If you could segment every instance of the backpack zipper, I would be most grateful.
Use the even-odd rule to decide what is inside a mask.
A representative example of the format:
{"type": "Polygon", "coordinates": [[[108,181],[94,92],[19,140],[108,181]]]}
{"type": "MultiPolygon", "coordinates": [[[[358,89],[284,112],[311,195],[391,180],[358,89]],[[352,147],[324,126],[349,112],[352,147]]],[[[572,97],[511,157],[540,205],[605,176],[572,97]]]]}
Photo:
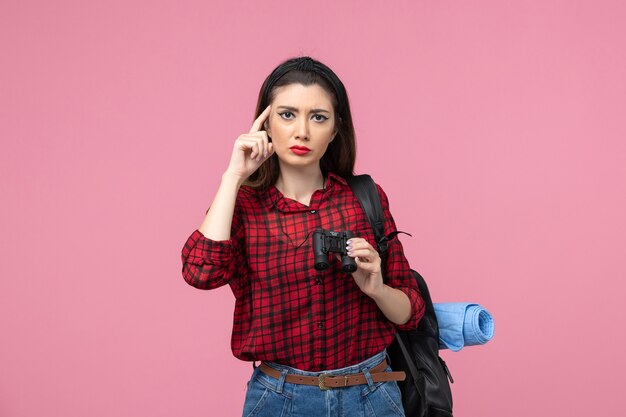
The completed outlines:
{"type": "Polygon", "coordinates": [[[447,365],[443,359],[440,356],[438,357],[450,382],[450,383],[454,383],[454,381],[447,365]]]}

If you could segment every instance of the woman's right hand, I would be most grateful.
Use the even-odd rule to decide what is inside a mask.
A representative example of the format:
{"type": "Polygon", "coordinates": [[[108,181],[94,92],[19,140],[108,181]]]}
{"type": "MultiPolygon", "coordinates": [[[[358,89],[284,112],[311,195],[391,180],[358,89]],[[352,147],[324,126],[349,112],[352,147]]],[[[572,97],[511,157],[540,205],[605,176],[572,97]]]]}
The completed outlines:
{"type": "Polygon", "coordinates": [[[229,165],[225,172],[236,177],[243,182],[263,164],[274,152],[273,146],[269,139],[266,131],[261,129],[265,120],[270,116],[271,106],[270,104],[254,121],[249,132],[240,135],[235,141],[229,165]]]}

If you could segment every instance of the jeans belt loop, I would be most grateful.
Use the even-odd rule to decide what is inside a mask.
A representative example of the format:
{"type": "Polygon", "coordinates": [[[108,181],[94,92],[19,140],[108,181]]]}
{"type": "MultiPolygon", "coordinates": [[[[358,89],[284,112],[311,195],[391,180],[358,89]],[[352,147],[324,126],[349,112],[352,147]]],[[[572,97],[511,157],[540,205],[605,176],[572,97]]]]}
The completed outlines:
{"type": "Polygon", "coordinates": [[[287,369],[283,369],[277,383],[277,387],[276,392],[282,394],[286,376],[287,376],[288,372],[288,370],[287,369]]]}
{"type": "Polygon", "coordinates": [[[369,371],[369,368],[367,368],[362,371],[366,379],[370,390],[373,390],[374,388],[374,383],[372,379],[372,377],[369,371]]]}

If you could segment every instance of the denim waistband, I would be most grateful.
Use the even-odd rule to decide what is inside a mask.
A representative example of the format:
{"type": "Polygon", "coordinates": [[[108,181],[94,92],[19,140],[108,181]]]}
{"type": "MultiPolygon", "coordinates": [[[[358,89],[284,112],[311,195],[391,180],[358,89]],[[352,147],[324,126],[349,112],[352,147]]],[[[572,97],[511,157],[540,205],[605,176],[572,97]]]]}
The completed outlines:
{"type": "Polygon", "coordinates": [[[273,362],[265,361],[266,364],[275,369],[281,372],[285,370],[290,374],[295,374],[307,376],[318,376],[323,373],[329,375],[344,375],[362,372],[371,369],[383,361],[387,355],[386,348],[383,351],[357,364],[342,368],[321,371],[319,372],[314,372],[306,371],[273,362]]]}

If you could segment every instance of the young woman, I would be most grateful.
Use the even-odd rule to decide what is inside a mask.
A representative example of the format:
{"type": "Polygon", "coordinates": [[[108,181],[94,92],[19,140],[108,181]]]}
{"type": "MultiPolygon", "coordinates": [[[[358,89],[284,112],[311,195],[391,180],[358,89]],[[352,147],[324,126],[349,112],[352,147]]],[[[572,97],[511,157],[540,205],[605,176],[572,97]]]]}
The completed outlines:
{"type": "MultiPolygon", "coordinates": [[[[392,371],[386,359],[386,347],[392,342],[396,329],[415,329],[424,312],[424,304],[399,241],[395,239],[390,242],[384,280],[371,226],[346,181],[353,173],[355,158],[355,137],[347,94],[343,84],[331,69],[310,57],[300,57],[284,61],[267,77],[260,90],[255,119],[249,132],[240,135],[235,141],[231,157],[213,201],[200,227],[191,234],[182,250],[183,276],[187,283],[199,289],[211,289],[229,284],[236,298],[231,346],[235,357],[247,361],[261,361],[260,366],[254,365],[244,404],[243,416],[404,416],[398,383],[402,376],[392,371]],[[356,270],[351,273],[343,272],[340,253],[328,253],[328,269],[318,270],[314,267],[313,235],[319,229],[336,232],[350,232],[355,236],[347,241],[346,254],[356,262],[356,270]]],[[[396,230],[385,191],[377,184],[385,216],[385,234],[396,230]]]]}

